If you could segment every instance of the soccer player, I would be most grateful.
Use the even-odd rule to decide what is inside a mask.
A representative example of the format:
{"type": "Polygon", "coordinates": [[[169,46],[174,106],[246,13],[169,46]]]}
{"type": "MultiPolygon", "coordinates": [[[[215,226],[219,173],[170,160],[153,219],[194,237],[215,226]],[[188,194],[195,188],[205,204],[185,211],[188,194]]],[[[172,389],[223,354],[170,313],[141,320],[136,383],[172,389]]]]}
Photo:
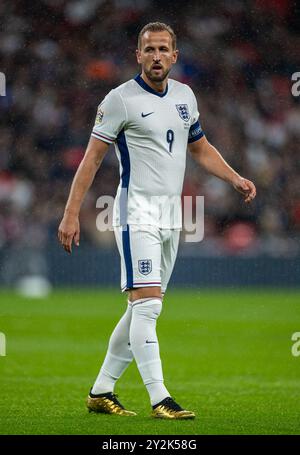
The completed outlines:
{"type": "Polygon", "coordinates": [[[79,213],[82,202],[110,145],[114,143],[120,166],[120,182],[115,200],[113,222],[115,235],[121,259],[121,290],[129,292],[127,309],[111,335],[105,359],[98,376],[88,396],[87,405],[90,411],[129,416],[137,415],[132,411],[126,410],[114,393],[114,385],[134,358],[149,395],[153,417],[167,419],[191,419],[195,417],[194,412],[184,409],[174,401],[164,383],[162,367],[156,330],[156,323],[162,309],[162,298],[171,275],[177,252],[181,222],[181,207],[180,200],[185,170],[187,146],[194,159],[209,172],[231,184],[236,190],[243,194],[245,202],[250,202],[256,196],[256,189],[252,182],[242,177],[229,166],[214,146],[209,143],[202,130],[195,95],[189,86],[168,78],[168,74],[177,60],[176,37],[172,28],[165,24],[157,22],[147,24],[141,31],[138,38],[137,61],[141,66],[141,74],[109,92],[99,106],[95,123],[85,155],[75,175],[58,233],[59,239],[66,251],[71,253],[73,241],[78,246],[80,237],[79,213]],[[172,216],[165,216],[169,199],[173,201],[172,216]]]}

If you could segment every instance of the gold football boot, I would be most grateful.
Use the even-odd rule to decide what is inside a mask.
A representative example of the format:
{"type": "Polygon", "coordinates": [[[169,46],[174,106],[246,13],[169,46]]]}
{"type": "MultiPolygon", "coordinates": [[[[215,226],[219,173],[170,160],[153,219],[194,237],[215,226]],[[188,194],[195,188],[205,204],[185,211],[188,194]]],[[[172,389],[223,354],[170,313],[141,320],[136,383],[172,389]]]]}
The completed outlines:
{"type": "Polygon", "coordinates": [[[87,407],[90,413],[91,412],[110,414],[113,414],[121,416],[134,416],[138,415],[135,412],[126,410],[122,404],[117,400],[117,395],[111,392],[97,395],[94,395],[90,392],[87,399],[87,407]]]}
{"type": "Polygon", "coordinates": [[[154,406],[153,405],[153,410],[151,416],[155,418],[168,419],[195,419],[195,414],[194,412],[182,409],[171,397],[167,397],[162,401],[154,406]]]}

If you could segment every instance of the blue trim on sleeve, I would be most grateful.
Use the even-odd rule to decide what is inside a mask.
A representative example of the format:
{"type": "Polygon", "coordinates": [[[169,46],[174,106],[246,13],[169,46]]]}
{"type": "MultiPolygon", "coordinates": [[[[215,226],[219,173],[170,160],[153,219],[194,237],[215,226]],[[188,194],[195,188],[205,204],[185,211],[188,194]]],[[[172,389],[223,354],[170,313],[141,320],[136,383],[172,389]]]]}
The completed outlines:
{"type": "Polygon", "coordinates": [[[194,142],[198,140],[202,137],[204,136],[201,125],[199,121],[196,121],[190,128],[189,130],[188,143],[190,143],[194,142]]]}
{"type": "Polygon", "coordinates": [[[163,93],[158,92],[153,89],[142,79],[141,74],[138,74],[134,79],[142,88],[150,93],[160,97],[164,97],[168,92],[168,83],[165,90],[163,93]]]}

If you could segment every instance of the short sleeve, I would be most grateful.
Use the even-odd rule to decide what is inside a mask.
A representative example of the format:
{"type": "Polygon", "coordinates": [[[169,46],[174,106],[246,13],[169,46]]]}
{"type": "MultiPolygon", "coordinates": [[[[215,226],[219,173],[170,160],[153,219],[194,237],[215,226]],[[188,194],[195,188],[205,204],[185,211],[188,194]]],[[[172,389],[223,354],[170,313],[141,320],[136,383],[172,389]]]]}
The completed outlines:
{"type": "Polygon", "coordinates": [[[199,114],[196,97],[195,96],[193,92],[192,93],[192,99],[193,97],[192,104],[192,113],[191,118],[192,116],[192,121],[191,126],[189,130],[188,143],[190,143],[194,142],[198,140],[202,137],[204,136],[204,132],[203,132],[199,118],[199,114]]]}
{"type": "Polygon", "coordinates": [[[101,140],[109,144],[113,143],[124,126],[126,121],[126,109],[123,101],[120,94],[115,90],[113,90],[107,94],[107,95],[98,107],[97,113],[94,126],[91,135],[96,138],[101,140]]]}

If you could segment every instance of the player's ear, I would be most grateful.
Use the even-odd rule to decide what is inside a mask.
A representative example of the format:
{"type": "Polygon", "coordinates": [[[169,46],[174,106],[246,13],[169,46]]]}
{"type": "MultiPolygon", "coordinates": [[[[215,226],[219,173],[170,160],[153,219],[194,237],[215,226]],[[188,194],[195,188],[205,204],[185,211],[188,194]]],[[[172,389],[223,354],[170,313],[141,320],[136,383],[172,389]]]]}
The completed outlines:
{"type": "Polygon", "coordinates": [[[178,48],[177,50],[173,51],[172,62],[174,64],[176,63],[178,56],[179,52],[178,48]]]}
{"type": "Polygon", "coordinates": [[[137,61],[140,65],[141,62],[141,52],[138,48],[136,51],[136,55],[137,61]]]}

